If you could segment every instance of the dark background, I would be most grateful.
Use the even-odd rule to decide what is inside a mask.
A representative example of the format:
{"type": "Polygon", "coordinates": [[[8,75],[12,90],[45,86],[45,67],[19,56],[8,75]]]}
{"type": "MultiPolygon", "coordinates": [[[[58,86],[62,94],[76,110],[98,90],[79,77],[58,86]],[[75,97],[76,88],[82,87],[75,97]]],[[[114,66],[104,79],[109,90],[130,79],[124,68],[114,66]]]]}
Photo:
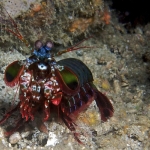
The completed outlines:
{"type": "Polygon", "coordinates": [[[150,0],[137,0],[139,1],[135,0],[111,0],[111,4],[110,9],[112,9],[116,11],[119,22],[123,23],[124,24],[126,25],[124,26],[129,26],[129,25],[134,28],[138,25],[145,25],[150,22],[150,0]]]}

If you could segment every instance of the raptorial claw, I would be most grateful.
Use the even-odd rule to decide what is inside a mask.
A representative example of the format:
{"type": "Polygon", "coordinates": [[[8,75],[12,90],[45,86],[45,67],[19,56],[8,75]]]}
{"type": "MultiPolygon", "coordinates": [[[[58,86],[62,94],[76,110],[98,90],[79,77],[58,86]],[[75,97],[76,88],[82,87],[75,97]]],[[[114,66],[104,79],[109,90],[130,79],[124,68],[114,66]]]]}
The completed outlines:
{"type": "Polygon", "coordinates": [[[62,119],[67,127],[71,130],[69,131],[75,132],[73,133],[74,135],[75,140],[79,142],[79,143],[84,145],[82,141],[81,143],[81,139],[80,141],[79,136],[81,134],[77,133],[76,132],[76,128],[75,127],[76,125],[71,118],[62,113],[62,119]]]}
{"type": "Polygon", "coordinates": [[[0,120],[0,125],[4,123],[11,115],[12,113],[13,115],[13,112],[17,111],[18,108],[20,104],[18,104],[15,108],[6,113],[4,117],[0,120]]]}
{"type": "Polygon", "coordinates": [[[28,113],[32,121],[34,120],[34,116],[32,112],[32,107],[29,107],[28,109],[28,113]]]}
{"type": "Polygon", "coordinates": [[[49,119],[50,115],[49,101],[50,100],[46,100],[44,105],[45,107],[44,108],[45,116],[43,120],[46,121],[49,119]]]}
{"type": "Polygon", "coordinates": [[[14,129],[10,131],[4,133],[5,137],[7,137],[14,133],[16,131],[22,126],[23,126],[24,122],[24,119],[20,118],[16,125],[14,129]]]}
{"type": "Polygon", "coordinates": [[[43,120],[43,121],[47,121],[50,115],[49,115],[47,111],[45,111],[45,115],[46,114],[43,120]]]}

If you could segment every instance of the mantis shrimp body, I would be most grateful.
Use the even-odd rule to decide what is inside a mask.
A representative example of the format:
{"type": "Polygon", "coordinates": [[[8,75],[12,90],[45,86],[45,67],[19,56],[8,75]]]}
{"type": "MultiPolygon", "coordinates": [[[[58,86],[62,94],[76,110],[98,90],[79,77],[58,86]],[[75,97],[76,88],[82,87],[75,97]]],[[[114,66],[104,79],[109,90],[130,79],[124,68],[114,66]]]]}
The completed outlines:
{"type": "MultiPolygon", "coordinates": [[[[8,65],[5,71],[4,76],[4,80],[7,86],[14,87],[12,86],[18,85],[19,91],[19,98],[20,100],[16,107],[7,112],[0,121],[0,125],[4,123],[15,111],[20,111],[20,118],[13,129],[5,133],[6,137],[10,135],[20,128],[25,122],[33,121],[36,115],[40,112],[43,114],[42,122],[47,121],[51,116],[51,112],[58,112],[59,117],[71,131],[73,131],[76,140],[81,143],[76,132],[76,126],[75,122],[79,114],[84,110],[95,100],[100,112],[102,121],[106,121],[113,116],[114,110],[112,105],[108,98],[103,94],[99,91],[93,83],[93,77],[91,72],[87,66],[81,61],[77,59],[73,58],[69,58],[58,61],[56,61],[54,57],[62,54],[67,52],[76,50],[80,48],[90,48],[86,46],[80,47],[76,47],[81,43],[87,39],[85,39],[74,46],[63,51],[60,51],[54,55],[50,52],[53,46],[53,42],[49,41],[44,44],[39,40],[35,42],[35,48],[32,52],[32,55],[28,58],[24,60],[19,60],[15,61],[8,65]]],[[[9,16],[13,25],[14,25],[16,32],[12,31],[12,30],[8,28],[4,29],[16,36],[30,48],[30,46],[26,40],[23,37],[18,30],[17,26],[13,19],[9,16]]]]}

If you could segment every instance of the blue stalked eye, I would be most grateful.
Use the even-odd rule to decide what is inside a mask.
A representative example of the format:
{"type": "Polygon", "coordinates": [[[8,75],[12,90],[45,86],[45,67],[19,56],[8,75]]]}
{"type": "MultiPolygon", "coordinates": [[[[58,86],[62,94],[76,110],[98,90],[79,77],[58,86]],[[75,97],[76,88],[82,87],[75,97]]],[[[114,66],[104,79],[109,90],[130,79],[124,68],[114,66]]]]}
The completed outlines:
{"type": "Polygon", "coordinates": [[[46,50],[51,50],[52,46],[53,48],[53,43],[51,41],[47,41],[45,47],[46,50]]]}
{"type": "Polygon", "coordinates": [[[43,45],[41,41],[39,40],[38,39],[35,43],[35,48],[36,50],[40,49],[43,45]]]}

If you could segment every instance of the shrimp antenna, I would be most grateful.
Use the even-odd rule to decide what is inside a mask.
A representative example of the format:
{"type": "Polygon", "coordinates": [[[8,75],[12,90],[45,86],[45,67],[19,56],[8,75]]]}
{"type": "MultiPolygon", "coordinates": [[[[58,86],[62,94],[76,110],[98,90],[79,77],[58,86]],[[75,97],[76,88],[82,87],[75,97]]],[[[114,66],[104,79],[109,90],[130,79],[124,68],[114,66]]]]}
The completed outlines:
{"type": "Polygon", "coordinates": [[[32,50],[32,48],[29,43],[21,34],[18,29],[18,27],[15,21],[14,20],[3,6],[1,4],[1,7],[5,10],[9,17],[11,22],[15,29],[15,32],[12,30],[8,28],[4,29],[5,30],[11,33],[20,39],[28,48],[32,50]]]}
{"type": "Polygon", "coordinates": [[[73,46],[69,48],[62,51],[57,52],[56,55],[57,56],[58,56],[64,53],[77,50],[83,48],[94,48],[96,47],[84,46],[78,47],[78,45],[79,45],[85,41],[91,38],[93,38],[93,36],[88,36],[90,37],[86,38],[83,40],[79,42],[73,46]]]}

